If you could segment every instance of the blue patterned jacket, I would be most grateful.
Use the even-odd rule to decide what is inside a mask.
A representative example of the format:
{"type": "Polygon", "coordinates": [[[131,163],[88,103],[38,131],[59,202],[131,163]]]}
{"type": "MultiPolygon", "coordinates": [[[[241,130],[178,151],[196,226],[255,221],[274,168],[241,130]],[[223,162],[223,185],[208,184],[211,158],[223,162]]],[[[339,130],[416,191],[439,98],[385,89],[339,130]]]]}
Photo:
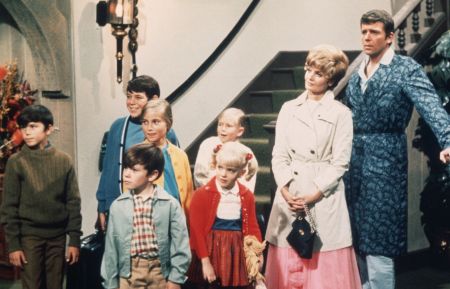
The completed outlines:
{"type": "Polygon", "coordinates": [[[394,257],[406,252],[407,243],[407,146],[405,130],[411,118],[413,106],[431,127],[442,148],[450,147],[450,120],[430,82],[419,64],[409,57],[395,55],[390,64],[386,65],[382,64],[368,81],[366,91],[362,93],[359,73],[355,72],[350,79],[344,100],[352,111],[354,130],[353,147],[349,171],[345,177],[346,193],[352,225],[352,230],[355,248],[359,253],[394,257]]]}

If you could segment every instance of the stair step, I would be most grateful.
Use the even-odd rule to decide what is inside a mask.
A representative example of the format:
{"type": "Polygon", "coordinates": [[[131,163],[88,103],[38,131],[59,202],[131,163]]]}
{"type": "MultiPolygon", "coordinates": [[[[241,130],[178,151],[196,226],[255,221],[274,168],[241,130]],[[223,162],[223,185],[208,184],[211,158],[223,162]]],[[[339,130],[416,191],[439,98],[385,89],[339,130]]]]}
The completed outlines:
{"type": "Polygon", "coordinates": [[[270,196],[260,195],[256,195],[255,197],[255,201],[258,203],[262,204],[265,203],[269,203],[270,201],[270,196]]]}
{"type": "Polygon", "coordinates": [[[271,193],[271,187],[270,185],[272,180],[272,176],[270,173],[270,171],[268,172],[264,170],[262,171],[258,170],[257,179],[256,178],[255,196],[266,196],[270,197],[271,193]]]}
{"type": "Polygon", "coordinates": [[[270,70],[272,75],[271,84],[272,89],[298,89],[304,87],[304,66],[295,66],[293,67],[277,67],[270,70]]]}
{"type": "Polygon", "coordinates": [[[270,167],[266,165],[259,165],[258,170],[257,177],[257,181],[255,190],[255,194],[259,196],[270,196],[271,192],[269,186],[266,185],[270,183],[270,179],[272,178],[271,174],[270,167]]]}
{"type": "Polygon", "coordinates": [[[287,101],[293,99],[297,96],[303,92],[303,89],[287,89],[282,90],[274,90],[258,91],[254,91],[250,92],[250,113],[275,113],[279,112],[282,104],[287,101]]]}
{"type": "Polygon", "coordinates": [[[270,168],[269,166],[259,166],[258,169],[258,175],[259,173],[264,174],[270,174],[271,169],[270,168]]]}
{"type": "Polygon", "coordinates": [[[252,114],[247,114],[248,118],[248,127],[246,131],[245,132],[244,136],[250,138],[269,138],[270,134],[265,130],[263,126],[267,124],[271,121],[276,120],[278,114],[274,113],[268,113],[264,114],[254,113],[250,113],[252,114]]]}
{"type": "Polygon", "coordinates": [[[269,140],[267,139],[262,139],[264,138],[259,139],[241,138],[240,142],[251,148],[257,159],[260,166],[266,166],[270,165],[271,157],[271,150],[269,147],[269,140]]]}

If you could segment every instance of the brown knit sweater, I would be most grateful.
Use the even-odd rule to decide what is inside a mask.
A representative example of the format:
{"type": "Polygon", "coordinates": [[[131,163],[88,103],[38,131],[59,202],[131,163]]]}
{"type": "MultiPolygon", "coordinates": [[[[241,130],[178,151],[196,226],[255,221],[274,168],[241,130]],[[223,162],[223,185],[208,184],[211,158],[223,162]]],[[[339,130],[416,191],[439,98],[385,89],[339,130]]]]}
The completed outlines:
{"type": "Polygon", "coordinates": [[[70,238],[69,245],[79,247],[80,243],[81,229],[80,197],[76,175],[71,158],[66,154],[57,150],[53,147],[43,150],[30,150],[25,144],[20,151],[12,156],[7,162],[4,179],[3,201],[1,209],[1,222],[4,226],[9,252],[21,250],[21,237],[28,235],[49,238],[57,237],[67,233],[70,238]]]}

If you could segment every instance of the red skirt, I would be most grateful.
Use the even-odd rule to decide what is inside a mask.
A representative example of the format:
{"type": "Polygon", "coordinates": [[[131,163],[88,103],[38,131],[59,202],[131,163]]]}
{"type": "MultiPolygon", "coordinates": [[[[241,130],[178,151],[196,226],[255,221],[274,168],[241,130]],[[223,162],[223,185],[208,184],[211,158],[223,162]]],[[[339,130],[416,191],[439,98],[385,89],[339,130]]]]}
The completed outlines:
{"type": "MultiPolygon", "coordinates": [[[[245,286],[249,286],[247,270],[245,263],[245,257],[243,249],[243,236],[241,231],[211,230],[207,237],[208,256],[216,274],[217,282],[220,287],[224,287],[233,286],[231,287],[245,286]]],[[[205,284],[206,282],[203,277],[201,261],[194,253],[192,257],[192,261],[187,274],[190,282],[197,284],[205,284]]]]}

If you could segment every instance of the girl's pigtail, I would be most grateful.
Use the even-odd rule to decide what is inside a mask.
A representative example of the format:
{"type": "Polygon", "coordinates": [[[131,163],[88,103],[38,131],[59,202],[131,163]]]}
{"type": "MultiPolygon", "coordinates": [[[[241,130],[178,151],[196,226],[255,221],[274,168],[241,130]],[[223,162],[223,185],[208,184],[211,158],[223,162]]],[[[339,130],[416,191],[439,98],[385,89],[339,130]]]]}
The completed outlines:
{"type": "Polygon", "coordinates": [[[222,144],[218,144],[213,150],[212,156],[211,159],[210,167],[211,169],[215,169],[217,164],[217,155],[221,148],[222,148],[222,144]]]}
{"type": "Polygon", "coordinates": [[[256,174],[258,167],[258,165],[256,159],[252,153],[248,152],[245,157],[247,169],[247,173],[245,175],[245,180],[248,181],[256,174]]]}

